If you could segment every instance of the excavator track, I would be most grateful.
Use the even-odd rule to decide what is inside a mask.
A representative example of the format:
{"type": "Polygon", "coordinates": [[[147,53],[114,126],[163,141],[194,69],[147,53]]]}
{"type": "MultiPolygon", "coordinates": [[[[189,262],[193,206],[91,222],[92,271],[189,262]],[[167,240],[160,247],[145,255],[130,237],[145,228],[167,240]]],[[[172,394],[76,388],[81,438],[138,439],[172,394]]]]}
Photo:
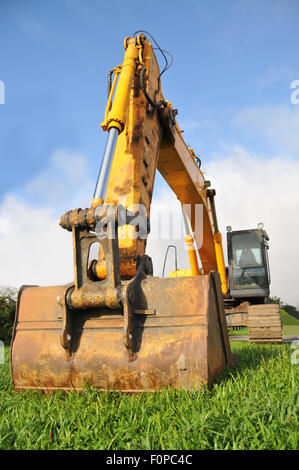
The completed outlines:
{"type": "Polygon", "coordinates": [[[250,342],[261,343],[282,343],[282,326],[280,312],[280,308],[278,304],[265,304],[261,305],[252,305],[248,307],[248,328],[249,332],[250,342]]]}

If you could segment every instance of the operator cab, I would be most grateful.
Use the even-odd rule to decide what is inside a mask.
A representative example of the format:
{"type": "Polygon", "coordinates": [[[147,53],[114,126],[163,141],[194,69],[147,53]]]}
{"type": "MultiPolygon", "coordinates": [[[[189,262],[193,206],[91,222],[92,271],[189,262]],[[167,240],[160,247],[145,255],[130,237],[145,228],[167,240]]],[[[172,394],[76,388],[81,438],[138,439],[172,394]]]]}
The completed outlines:
{"type": "Polygon", "coordinates": [[[232,231],[231,227],[227,227],[228,270],[228,271],[231,298],[256,298],[260,302],[262,296],[265,300],[269,296],[269,292],[270,277],[268,255],[268,243],[269,237],[263,228],[263,224],[258,224],[258,228],[248,230],[232,231]]]}

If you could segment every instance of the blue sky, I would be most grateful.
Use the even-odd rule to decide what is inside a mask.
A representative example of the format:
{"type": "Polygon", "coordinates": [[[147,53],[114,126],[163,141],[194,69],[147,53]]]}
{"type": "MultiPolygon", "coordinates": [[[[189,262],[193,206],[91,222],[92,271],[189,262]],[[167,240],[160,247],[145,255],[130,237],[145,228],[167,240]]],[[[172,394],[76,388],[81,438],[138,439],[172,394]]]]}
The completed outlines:
{"type": "MultiPolygon", "coordinates": [[[[291,82],[299,79],[298,30],[299,0],[153,0],[141,1],[65,0],[0,0],[0,82],[5,84],[5,104],[0,104],[0,284],[50,284],[69,281],[73,277],[71,241],[56,221],[63,211],[90,204],[107,136],[101,128],[107,97],[107,72],[123,60],[123,39],[140,29],[149,31],[163,48],[171,52],[174,59],[172,67],[162,76],[162,89],[165,97],[179,110],[178,121],[186,141],[201,157],[203,169],[217,191],[216,202],[220,227],[224,234],[226,224],[238,229],[255,227],[262,220],[270,236],[270,264],[272,272],[272,294],[299,306],[298,281],[299,253],[293,250],[293,233],[299,232],[299,221],[293,216],[299,212],[299,104],[291,103],[291,82]]],[[[159,194],[157,207],[168,207],[174,200],[166,190],[161,177],[157,176],[154,195],[159,194]]],[[[149,241],[149,252],[159,269],[169,240],[162,245],[149,241]]],[[[187,267],[187,258],[181,244],[179,248],[179,267],[187,267]]]]}
{"type": "Polygon", "coordinates": [[[262,0],[164,1],[150,0],[145,3],[134,1],[70,0],[36,1],[0,0],[0,78],[5,84],[5,105],[0,107],[0,152],[1,158],[0,197],[11,191],[21,191],[26,184],[47,166],[52,153],[57,149],[66,149],[82,153],[86,157],[91,178],[96,179],[105,140],[105,136],[99,126],[103,116],[106,99],[106,74],[111,67],[121,62],[123,55],[123,38],[139,29],[145,29],[152,33],[162,47],[170,51],[174,57],[173,67],[163,76],[163,93],[179,111],[178,121],[185,130],[185,140],[200,153],[203,162],[209,161],[222,145],[238,144],[266,155],[274,155],[277,151],[277,144],[251,125],[240,123],[239,114],[245,109],[253,107],[286,105],[290,108],[290,82],[296,78],[299,63],[298,44],[298,27],[299,3],[295,0],[262,0]]]}

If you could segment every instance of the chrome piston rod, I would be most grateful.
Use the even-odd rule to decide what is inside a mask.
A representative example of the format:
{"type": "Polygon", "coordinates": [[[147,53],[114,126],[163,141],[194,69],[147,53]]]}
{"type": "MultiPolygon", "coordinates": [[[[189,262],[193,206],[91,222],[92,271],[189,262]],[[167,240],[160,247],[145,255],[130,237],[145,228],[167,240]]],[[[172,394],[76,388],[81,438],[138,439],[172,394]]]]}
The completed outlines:
{"type": "Polygon", "coordinates": [[[119,134],[119,130],[115,127],[111,127],[109,131],[106,145],[96,185],[93,198],[102,200],[104,202],[105,200],[109,177],[116,145],[117,139],[119,134]]]}

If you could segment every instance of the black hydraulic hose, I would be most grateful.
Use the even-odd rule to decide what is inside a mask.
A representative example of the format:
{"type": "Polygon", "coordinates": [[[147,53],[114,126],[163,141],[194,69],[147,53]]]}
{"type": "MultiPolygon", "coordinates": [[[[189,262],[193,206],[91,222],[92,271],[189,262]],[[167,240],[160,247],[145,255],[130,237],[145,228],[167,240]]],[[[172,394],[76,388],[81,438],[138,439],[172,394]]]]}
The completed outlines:
{"type": "MultiPolygon", "coordinates": [[[[112,76],[114,72],[114,70],[113,69],[109,71],[107,79],[108,81],[108,100],[109,98],[112,86],[112,76]]],[[[109,110],[110,112],[112,105],[112,100],[110,104],[109,110]]]]}
{"type": "Polygon", "coordinates": [[[157,47],[155,48],[159,50],[163,57],[165,61],[165,66],[161,73],[160,73],[159,77],[167,70],[170,68],[173,62],[173,58],[172,54],[165,50],[161,48],[153,36],[148,32],[144,30],[139,30],[134,33],[134,36],[135,38],[138,33],[142,33],[147,35],[150,36],[150,37],[157,47]],[[170,56],[171,60],[171,63],[169,64],[167,59],[166,54],[170,56]]]}
{"type": "Polygon", "coordinates": [[[144,95],[149,104],[154,107],[154,108],[159,110],[163,108],[167,107],[167,105],[166,101],[162,100],[157,103],[153,102],[146,90],[145,80],[144,77],[147,70],[145,67],[143,67],[140,72],[140,85],[144,95]]]}
{"type": "Polygon", "coordinates": [[[113,70],[110,70],[108,74],[107,81],[108,79],[108,99],[109,97],[112,85],[112,80],[113,70]]]}

